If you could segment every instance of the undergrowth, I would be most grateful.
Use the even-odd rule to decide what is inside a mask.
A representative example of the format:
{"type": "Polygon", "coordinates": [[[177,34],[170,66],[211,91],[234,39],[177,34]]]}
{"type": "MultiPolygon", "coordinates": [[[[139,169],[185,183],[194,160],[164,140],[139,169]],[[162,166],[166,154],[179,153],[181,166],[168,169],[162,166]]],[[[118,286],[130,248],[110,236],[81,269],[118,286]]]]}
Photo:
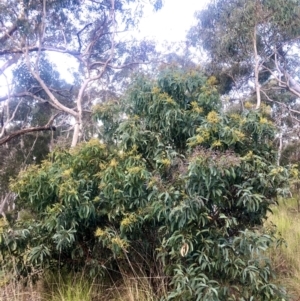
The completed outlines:
{"type": "Polygon", "coordinates": [[[85,271],[74,273],[66,273],[62,271],[52,273],[48,273],[41,275],[40,280],[34,284],[28,280],[26,285],[20,281],[7,281],[7,276],[4,271],[0,275],[0,301],[90,301],[155,301],[161,298],[162,294],[166,295],[166,289],[164,279],[154,279],[161,283],[161,287],[157,287],[157,291],[153,292],[153,280],[145,275],[134,273],[121,273],[117,279],[113,277],[102,278],[98,277],[91,278],[85,271]]]}
{"type": "MultiPolygon", "coordinates": [[[[23,301],[27,300],[36,301],[102,301],[106,300],[117,301],[154,301],[159,300],[162,295],[166,295],[166,286],[162,279],[159,294],[153,291],[153,279],[139,273],[134,273],[130,274],[123,272],[117,281],[111,278],[104,281],[97,278],[91,278],[86,275],[85,272],[68,274],[60,272],[44,275],[41,281],[34,285],[29,283],[26,287],[20,282],[9,281],[10,279],[5,271],[0,272],[0,301],[23,301]]],[[[293,301],[300,300],[300,212],[298,212],[297,195],[292,198],[286,199],[280,199],[279,205],[272,208],[273,214],[270,214],[264,226],[272,231],[276,231],[276,237],[284,242],[269,249],[268,254],[278,277],[276,281],[286,288],[293,301]]]]}
{"type": "Polygon", "coordinates": [[[275,229],[277,237],[284,242],[278,246],[273,246],[269,251],[269,255],[278,277],[278,281],[286,288],[291,297],[291,300],[300,300],[300,222],[300,212],[298,212],[298,205],[297,200],[300,196],[295,196],[292,198],[284,199],[280,199],[279,206],[275,206],[272,208],[273,214],[269,216],[265,226],[275,229]]]}

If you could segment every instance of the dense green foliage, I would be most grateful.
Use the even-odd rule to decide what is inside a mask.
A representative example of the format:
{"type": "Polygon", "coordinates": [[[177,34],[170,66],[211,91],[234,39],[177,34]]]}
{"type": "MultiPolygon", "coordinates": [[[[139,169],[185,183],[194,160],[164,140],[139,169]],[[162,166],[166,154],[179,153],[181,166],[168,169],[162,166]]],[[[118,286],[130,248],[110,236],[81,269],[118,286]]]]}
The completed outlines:
{"type": "Polygon", "coordinates": [[[272,282],[272,271],[269,260],[264,257],[264,252],[272,243],[273,237],[259,229],[278,192],[284,191],[288,175],[286,169],[274,165],[277,157],[272,144],[275,133],[275,128],[266,112],[245,110],[242,115],[222,112],[220,99],[216,90],[214,77],[207,78],[197,69],[183,71],[174,68],[162,70],[156,81],[141,75],[134,81],[122,103],[122,109],[113,104],[94,107],[94,118],[102,120],[104,135],[103,141],[93,139],[70,150],[56,150],[39,166],[33,165],[19,175],[10,187],[17,193],[18,218],[12,222],[1,219],[1,264],[9,267],[13,263],[14,272],[20,276],[25,276],[38,270],[64,268],[69,270],[87,268],[92,274],[99,273],[106,275],[121,267],[130,273],[137,269],[150,276],[168,276],[169,300],[277,300],[282,293],[272,282]]]}

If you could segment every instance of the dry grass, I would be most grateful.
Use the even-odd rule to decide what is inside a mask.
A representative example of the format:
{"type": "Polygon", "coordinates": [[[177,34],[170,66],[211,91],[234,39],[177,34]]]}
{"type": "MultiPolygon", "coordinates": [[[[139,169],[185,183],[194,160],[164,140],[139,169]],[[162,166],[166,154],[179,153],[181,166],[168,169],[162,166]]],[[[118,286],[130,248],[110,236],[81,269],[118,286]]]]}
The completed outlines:
{"type": "MultiPolygon", "coordinates": [[[[8,283],[2,282],[0,289],[0,301],[155,301],[160,299],[161,293],[159,297],[153,290],[151,280],[150,278],[134,275],[124,274],[122,276],[118,281],[114,282],[110,280],[105,284],[96,278],[95,279],[91,279],[83,273],[65,275],[59,274],[48,274],[37,284],[26,287],[19,283],[10,282],[8,283]]],[[[162,285],[159,289],[164,291],[164,281],[161,281],[162,285]]],[[[2,275],[1,279],[5,279],[4,275],[2,275]]]]}
{"type": "Polygon", "coordinates": [[[27,287],[24,287],[24,285],[18,282],[10,282],[8,283],[2,283],[0,287],[0,301],[42,301],[41,291],[38,283],[36,286],[31,285],[27,287]]]}
{"type": "Polygon", "coordinates": [[[269,256],[271,257],[272,263],[278,275],[278,280],[282,285],[286,287],[288,292],[291,296],[291,300],[300,300],[300,213],[298,210],[297,200],[295,197],[290,199],[280,200],[279,205],[273,208],[273,215],[270,215],[265,226],[270,227],[274,226],[276,231],[277,238],[283,238],[285,242],[280,246],[271,248],[269,256]]]}

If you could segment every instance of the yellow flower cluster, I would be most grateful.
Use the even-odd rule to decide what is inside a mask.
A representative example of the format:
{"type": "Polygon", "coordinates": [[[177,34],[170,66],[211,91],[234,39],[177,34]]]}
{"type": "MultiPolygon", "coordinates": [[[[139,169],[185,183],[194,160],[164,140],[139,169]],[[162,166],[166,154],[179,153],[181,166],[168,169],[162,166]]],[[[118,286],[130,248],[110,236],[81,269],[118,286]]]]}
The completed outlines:
{"type": "Polygon", "coordinates": [[[73,171],[73,170],[71,167],[70,169],[64,170],[62,173],[62,178],[66,179],[67,178],[68,178],[72,175],[73,171]]]}
{"type": "Polygon", "coordinates": [[[148,183],[147,187],[148,189],[154,187],[155,183],[156,185],[156,180],[155,179],[151,179],[148,183]]]}
{"type": "Polygon", "coordinates": [[[205,141],[209,139],[210,137],[210,132],[207,130],[201,129],[203,128],[199,128],[195,131],[200,135],[201,135],[201,136],[204,140],[205,141]]]}
{"type": "Polygon", "coordinates": [[[150,181],[148,183],[147,187],[148,189],[153,187],[157,184],[159,183],[159,178],[155,176],[153,177],[151,177],[150,181]]]}
{"type": "Polygon", "coordinates": [[[195,101],[193,101],[192,103],[191,101],[192,111],[197,113],[199,114],[203,113],[203,108],[201,107],[199,107],[198,103],[195,101]]]}
{"type": "Polygon", "coordinates": [[[260,119],[259,123],[262,124],[272,125],[272,122],[268,120],[268,119],[264,117],[260,117],[260,119]]]}
{"type": "Polygon", "coordinates": [[[114,157],[110,162],[109,165],[111,167],[115,167],[119,164],[118,163],[114,157]]]}
{"type": "Polygon", "coordinates": [[[218,84],[218,82],[215,76],[212,76],[208,78],[207,83],[209,86],[213,86],[218,84]]]}
{"type": "Polygon", "coordinates": [[[172,105],[176,105],[176,102],[170,97],[168,95],[165,99],[165,102],[172,105]]]}
{"type": "Polygon", "coordinates": [[[130,214],[130,215],[124,218],[121,222],[121,227],[127,228],[129,226],[133,224],[137,221],[137,217],[133,214],[130,214]]]}
{"type": "Polygon", "coordinates": [[[157,86],[152,88],[152,93],[155,94],[159,94],[161,92],[160,88],[158,88],[157,86]]]}
{"type": "Polygon", "coordinates": [[[106,149],[106,145],[105,144],[100,142],[98,139],[94,138],[90,139],[87,143],[87,145],[92,147],[93,146],[99,146],[101,150],[102,149],[106,149]]]}
{"type": "Polygon", "coordinates": [[[8,225],[8,223],[6,219],[7,218],[1,218],[0,221],[0,231],[1,235],[3,232],[3,228],[8,225]]]}
{"type": "Polygon", "coordinates": [[[299,176],[299,171],[295,165],[290,171],[290,173],[291,177],[296,178],[300,177],[299,176]]]}
{"type": "Polygon", "coordinates": [[[245,160],[249,160],[253,158],[253,151],[249,151],[243,158],[245,160]]]}
{"type": "Polygon", "coordinates": [[[270,106],[263,103],[261,104],[261,108],[260,108],[262,113],[268,116],[272,115],[271,114],[271,110],[272,110],[270,106]]]}
{"type": "Polygon", "coordinates": [[[166,167],[169,167],[171,165],[171,161],[169,159],[165,158],[159,161],[166,167]]]}
{"type": "Polygon", "coordinates": [[[107,235],[106,231],[105,231],[98,227],[96,230],[94,235],[96,236],[94,237],[105,237],[107,235]]]}
{"type": "Polygon", "coordinates": [[[201,144],[206,141],[209,140],[210,136],[210,132],[209,131],[202,128],[198,128],[196,131],[198,134],[189,140],[191,141],[187,144],[192,147],[201,144]]]}
{"type": "Polygon", "coordinates": [[[249,109],[250,109],[254,108],[254,104],[248,101],[244,103],[244,108],[249,109]]]}
{"type": "Polygon", "coordinates": [[[137,161],[140,161],[142,157],[141,155],[135,155],[131,157],[133,158],[133,159],[137,161]]]}
{"type": "Polygon", "coordinates": [[[126,153],[129,155],[129,156],[137,154],[136,153],[138,148],[137,145],[134,144],[132,147],[132,149],[126,153]]]}
{"type": "Polygon", "coordinates": [[[219,140],[217,140],[212,143],[212,148],[217,147],[218,147],[222,146],[222,142],[219,140]]]}
{"type": "Polygon", "coordinates": [[[216,124],[219,123],[220,119],[218,114],[214,111],[212,111],[208,113],[207,118],[207,122],[212,124],[216,124]]]}
{"type": "Polygon", "coordinates": [[[101,191],[102,190],[107,186],[106,183],[102,182],[98,185],[98,187],[101,191]]]}
{"type": "Polygon", "coordinates": [[[241,116],[240,115],[236,113],[233,113],[228,116],[234,120],[234,121],[238,121],[238,123],[241,119],[241,116]]]}
{"type": "Polygon", "coordinates": [[[134,166],[136,167],[131,167],[127,168],[128,173],[131,174],[138,174],[141,170],[142,172],[143,168],[139,166],[134,166]]]}
{"type": "Polygon", "coordinates": [[[113,191],[115,195],[118,194],[123,194],[123,191],[119,189],[113,188],[113,191]]]}
{"type": "Polygon", "coordinates": [[[121,249],[127,249],[129,246],[128,242],[124,240],[117,236],[117,237],[112,238],[111,240],[112,244],[116,245],[117,246],[121,249]]]}
{"type": "Polygon", "coordinates": [[[196,138],[195,141],[197,144],[200,144],[204,142],[205,140],[202,136],[198,135],[196,135],[195,138],[196,138]]]}
{"type": "Polygon", "coordinates": [[[234,130],[233,132],[234,134],[238,139],[239,140],[243,140],[245,138],[245,134],[242,132],[238,130],[234,130]]]}
{"type": "Polygon", "coordinates": [[[268,120],[266,118],[262,117],[260,117],[260,119],[259,123],[262,124],[267,124],[268,122],[268,120]]]}
{"type": "Polygon", "coordinates": [[[285,169],[281,166],[274,168],[270,171],[270,175],[276,175],[282,173],[284,170],[285,169]]]}
{"type": "Polygon", "coordinates": [[[100,163],[99,166],[100,169],[102,170],[106,169],[106,164],[102,163],[100,163]]]}

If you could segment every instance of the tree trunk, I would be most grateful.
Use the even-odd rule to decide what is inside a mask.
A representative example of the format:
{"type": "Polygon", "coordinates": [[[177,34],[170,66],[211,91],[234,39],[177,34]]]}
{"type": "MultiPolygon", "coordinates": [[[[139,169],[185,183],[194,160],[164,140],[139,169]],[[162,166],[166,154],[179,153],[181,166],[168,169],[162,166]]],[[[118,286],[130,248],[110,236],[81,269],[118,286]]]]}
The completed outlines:
{"type": "Polygon", "coordinates": [[[254,70],[255,80],[255,84],[256,94],[257,100],[256,109],[259,109],[261,104],[260,83],[259,85],[259,68],[260,66],[258,53],[257,48],[257,40],[256,35],[257,37],[256,27],[256,23],[254,27],[253,38],[253,42],[254,52],[255,58],[254,56],[255,63],[254,70]]]}

